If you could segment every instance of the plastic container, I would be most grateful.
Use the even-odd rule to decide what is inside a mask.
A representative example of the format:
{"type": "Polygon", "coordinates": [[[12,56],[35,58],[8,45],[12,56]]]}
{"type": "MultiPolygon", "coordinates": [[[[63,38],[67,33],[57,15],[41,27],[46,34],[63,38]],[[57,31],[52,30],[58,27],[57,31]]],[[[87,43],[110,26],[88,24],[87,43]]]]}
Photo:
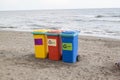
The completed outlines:
{"type": "Polygon", "coordinates": [[[48,32],[47,31],[48,45],[48,51],[49,55],[48,53],[48,58],[51,60],[61,60],[61,52],[62,54],[61,41],[60,32],[62,31],[58,30],[52,30],[48,32]]]}
{"type": "Polygon", "coordinates": [[[34,45],[35,51],[35,57],[38,58],[43,58],[43,59],[47,57],[48,53],[47,40],[46,32],[49,30],[42,29],[40,30],[36,30],[33,32],[31,33],[33,33],[34,41],[35,47],[34,45]]]}
{"type": "Polygon", "coordinates": [[[63,62],[72,63],[74,63],[79,60],[78,49],[78,32],[72,31],[65,31],[61,33],[62,43],[62,58],[63,62]]]}

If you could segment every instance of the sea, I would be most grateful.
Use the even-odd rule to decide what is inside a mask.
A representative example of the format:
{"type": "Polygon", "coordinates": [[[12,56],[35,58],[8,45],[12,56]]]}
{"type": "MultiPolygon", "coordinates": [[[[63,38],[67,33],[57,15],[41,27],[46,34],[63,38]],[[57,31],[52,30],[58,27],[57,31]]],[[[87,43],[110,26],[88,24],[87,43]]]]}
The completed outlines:
{"type": "Polygon", "coordinates": [[[21,31],[32,32],[33,30],[40,29],[51,29],[72,30],[78,31],[80,32],[79,35],[95,36],[102,37],[106,37],[111,38],[120,39],[120,8],[102,8],[100,9],[68,9],[50,10],[30,10],[12,11],[0,11],[0,30],[5,31],[21,31]]]}

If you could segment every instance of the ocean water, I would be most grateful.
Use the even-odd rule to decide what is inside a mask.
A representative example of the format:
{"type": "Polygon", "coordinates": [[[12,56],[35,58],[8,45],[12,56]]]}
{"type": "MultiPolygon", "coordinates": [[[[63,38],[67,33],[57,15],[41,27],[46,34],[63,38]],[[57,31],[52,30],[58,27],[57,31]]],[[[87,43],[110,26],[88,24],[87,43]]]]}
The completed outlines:
{"type": "Polygon", "coordinates": [[[116,8],[112,9],[113,8],[109,9],[76,9],[66,10],[40,10],[22,11],[0,11],[0,30],[5,30],[12,31],[10,30],[21,31],[32,31],[35,29],[44,29],[42,28],[49,29],[54,29],[71,30],[75,30],[80,31],[80,35],[89,35],[94,36],[107,37],[120,39],[120,8],[116,8]]]}

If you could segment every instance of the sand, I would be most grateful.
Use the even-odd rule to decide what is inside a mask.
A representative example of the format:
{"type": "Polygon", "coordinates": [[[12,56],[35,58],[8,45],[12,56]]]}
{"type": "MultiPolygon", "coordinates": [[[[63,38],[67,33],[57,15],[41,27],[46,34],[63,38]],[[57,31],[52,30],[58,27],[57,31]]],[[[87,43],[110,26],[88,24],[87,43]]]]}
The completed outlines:
{"type": "Polygon", "coordinates": [[[32,34],[28,32],[24,32],[0,31],[0,80],[120,80],[120,71],[115,65],[114,67],[115,62],[119,62],[120,60],[120,40],[107,38],[94,37],[86,36],[79,36],[79,53],[81,57],[79,62],[73,64],[67,63],[65,63],[61,61],[53,61],[46,59],[35,59],[34,56],[34,47],[33,38],[32,34]]]}

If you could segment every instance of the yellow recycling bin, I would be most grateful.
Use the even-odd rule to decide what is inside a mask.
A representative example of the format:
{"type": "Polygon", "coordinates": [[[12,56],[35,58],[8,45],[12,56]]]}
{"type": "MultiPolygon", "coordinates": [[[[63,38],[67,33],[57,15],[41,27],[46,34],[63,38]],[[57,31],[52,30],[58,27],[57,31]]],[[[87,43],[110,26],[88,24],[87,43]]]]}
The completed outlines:
{"type": "Polygon", "coordinates": [[[42,29],[40,30],[36,30],[33,32],[31,33],[33,33],[34,41],[35,47],[34,45],[35,51],[35,57],[38,58],[43,58],[43,59],[47,57],[48,53],[47,40],[47,36],[44,34],[49,30],[42,29]]]}

